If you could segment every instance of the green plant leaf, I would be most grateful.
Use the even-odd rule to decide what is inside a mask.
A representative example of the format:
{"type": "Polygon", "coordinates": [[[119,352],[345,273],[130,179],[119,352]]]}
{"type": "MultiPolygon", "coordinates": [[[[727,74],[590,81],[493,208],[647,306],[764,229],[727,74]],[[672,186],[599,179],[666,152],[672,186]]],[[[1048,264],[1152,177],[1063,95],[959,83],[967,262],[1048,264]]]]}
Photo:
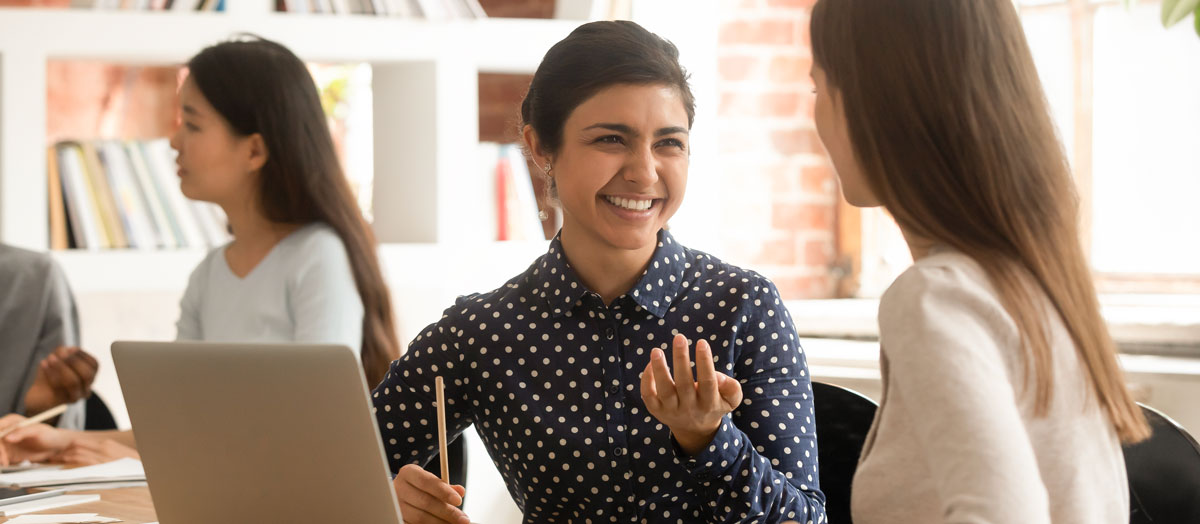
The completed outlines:
{"type": "Polygon", "coordinates": [[[1200,6],[1197,6],[1197,8],[1193,15],[1195,28],[1197,35],[1200,36],[1200,6]]]}
{"type": "Polygon", "coordinates": [[[1200,9],[1200,0],[1163,0],[1162,9],[1162,20],[1164,27],[1171,27],[1183,20],[1189,14],[1196,10],[1200,9]]]}

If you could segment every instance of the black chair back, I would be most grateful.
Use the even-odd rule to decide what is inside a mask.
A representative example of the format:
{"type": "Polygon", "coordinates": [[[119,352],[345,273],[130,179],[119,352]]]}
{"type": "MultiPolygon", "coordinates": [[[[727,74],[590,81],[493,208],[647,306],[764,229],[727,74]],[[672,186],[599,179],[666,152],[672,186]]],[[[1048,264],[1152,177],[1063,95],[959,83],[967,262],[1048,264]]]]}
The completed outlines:
{"type": "Polygon", "coordinates": [[[1155,524],[1200,523],[1200,447],[1192,436],[1178,424],[1158,411],[1143,405],[1142,410],[1152,429],[1152,436],[1145,441],[1123,447],[1130,490],[1130,524],[1155,524]]]}
{"type": "Polygon", "coordinates": [[[89,430],[117,430],[117,424],[110,410],[102,399],[93,391],[86,400],[85,409],[84,429],[89,430]]]}
{"type": "Polygon", "coordinates": [[[838,386],[814,381],[813,386],[818,451],[820,488],[826,497],[826,507],[828,522],[836,524],[851,524],[850,505],[851,485],[861,452],[876,412],[877,404],[870,399],[852,390],[838,386]]]}

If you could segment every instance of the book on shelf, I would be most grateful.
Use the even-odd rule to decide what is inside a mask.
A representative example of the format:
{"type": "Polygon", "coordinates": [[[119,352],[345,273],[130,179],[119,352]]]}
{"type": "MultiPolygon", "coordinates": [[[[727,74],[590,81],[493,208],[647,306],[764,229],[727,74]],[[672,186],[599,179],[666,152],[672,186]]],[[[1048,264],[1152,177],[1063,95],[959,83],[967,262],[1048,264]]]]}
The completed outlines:
{"type": "Polygon", "coordinates": [[[495,203],[489,222],[494,223],[495,236],[493,240],[504,241],[513,240],[528,241],[545,239],[545,235],[538,216],[539,211],[529,170],[524,155],[518,146],[511,144],[493,144],[483,143],[480,150],[482,161],[491,168],[485,171],[492,180],[492,184],[484,184],[492,194],[492,199],[495,203]]]}
{"type": "Polygon", "coordinates": [[[431,20],[479,19],[488,17],[478,0],[275,0],[275,10],[281,12],[308,14],[331,14],[340,15],[359,14],[385,17],[408,18],[421,18],[431,20]]]}
{"type": "Polygon", "coordinates": [[[560,0],[555,3],[554,18],[562,20],[580,20],[584,21],[607,20],[627,20],[632,18],[632,0],[560,0]]]}
{"type": "Polygon", "coordinates": [[[215,12],[224,11],[225,0],[71,0],[69,4],[70,8],[105,10],[152,11],[202,11],[215,12]]]}
{"type": "MultiPolygon", "coordinates": [[[[56,250],[67,249],[69,244],[65,206],[62,198],[50,198],[49,207],[50,247],[56,250]]],[[[48,179],[48,187],[49,195],[63,195],[63,190],[58,165],[57,153],[54,147],[49,147],[47,153],[48,179]]]]}
{"type": "Polygon", "coordinates": [[[81,141],[80,145],[84,160],[85,174],[89,183],[90,198],[95,202],[100,225],[109,244],[107,247],[118,248],[125,248],[129,247],[128,239],[125,234],[125,227],[118,213],[114,196],[109,184],[107,175],[93,143],[81,141]]]}
{"type": "Polygon", "coordinates": [[[55,249],[73,248],[90,250],[127,248],[144,250],[215,247],[229,240],[224,217],[219,207],[212,204],[192,201],[183,196],[174,169],[174,154],[165,138],[147,141],[100,140],[92,141],[63,141],[51,147],[49,167],[51,247],[55,249]]]}

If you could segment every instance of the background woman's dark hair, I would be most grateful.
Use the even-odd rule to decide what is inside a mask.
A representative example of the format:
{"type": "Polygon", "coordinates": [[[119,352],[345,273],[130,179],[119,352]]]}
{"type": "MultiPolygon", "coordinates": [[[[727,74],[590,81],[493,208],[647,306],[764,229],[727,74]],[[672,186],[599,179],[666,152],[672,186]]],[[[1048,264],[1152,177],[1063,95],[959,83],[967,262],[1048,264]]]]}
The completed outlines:
{"type": "Polygon", "coordinates": [[[269,155],[260,172],[259,193],[261,209],[268,219],[279,223],[300,224],[322,221],[334,229],[344,243],[364,310],[361,352],[366,377],[372,385],[379,382],[399,352],[391,302],[377,257],[375,237],[362,215],[339,163],[314,81],[304,63],[284,46],[261,38],[249,37],[207,47],[188,62],[190,78],[210,104],[229,122],[234,133],[241,135],[261,134],[269,155]]]}
{"type": "Polygon", "coordinates": [[[582,103],[606,87],[623,84],[663,84],[677,88],[687,111],[689,129],[695,117],[694,98],[688,84],[688,76],[678,61],[678,49],[670,42],[629,21],[599,21],[581,25],[546,53],[537,70],[521,106],[521,124],[532,126],[545,152],[557,152],[561,145],[564,124],[571,112],[582,103]]]}

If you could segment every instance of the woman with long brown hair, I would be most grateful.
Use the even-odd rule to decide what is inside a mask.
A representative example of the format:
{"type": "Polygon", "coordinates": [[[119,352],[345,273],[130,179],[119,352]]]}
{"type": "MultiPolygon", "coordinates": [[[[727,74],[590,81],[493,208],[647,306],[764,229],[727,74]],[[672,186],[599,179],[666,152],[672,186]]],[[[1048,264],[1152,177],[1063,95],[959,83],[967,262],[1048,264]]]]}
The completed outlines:
{"type": "Polygon", "coordinates": [[[882,296],[879,313],[883,399],[855,476],[851,508],[856,522],[1128,523],[1128,491],[1120,443],[1145,439],[1149,429],[1127,389],[1098,302],[1078,233],[1078,197],[1012,0],[822,0],[814,7],[811,21],[817,128],[836,169],[846,201],[858,207],[883,206],[897,220],[916,261],[882,296]]]}
{"type": "MultiPolygon", "coordinates": [[[[176,151],[181,188],[187,198],[220,204],[228,217],[233,241],[212,250],[193,272],[182,300],[177,339],[202,341],[335,343],[347,346],[359,353],[368,382],[379,383],[399,351],[390,298],[378,263],[375,238],[357,206],[337,158],[315,84],[305,64],[284,46],[264,39],[249,37],[207,47],[188,62],[188,76],[180,88],[181,124],[170,143],[176,151]]],[[[17,430],[5,439],[10,458],[46,459],[58,453],[57,460],[92,463],[108,454],[96,444],[110,438],[131,447],[134,443],[131,432],[65,432],[42,425],[17,430]],[[67,449],[73,441],[80,444],[77,456],[67,449]]],[[[17,421],[15,415],[0,423],[0,427],[17,421]]]]}

